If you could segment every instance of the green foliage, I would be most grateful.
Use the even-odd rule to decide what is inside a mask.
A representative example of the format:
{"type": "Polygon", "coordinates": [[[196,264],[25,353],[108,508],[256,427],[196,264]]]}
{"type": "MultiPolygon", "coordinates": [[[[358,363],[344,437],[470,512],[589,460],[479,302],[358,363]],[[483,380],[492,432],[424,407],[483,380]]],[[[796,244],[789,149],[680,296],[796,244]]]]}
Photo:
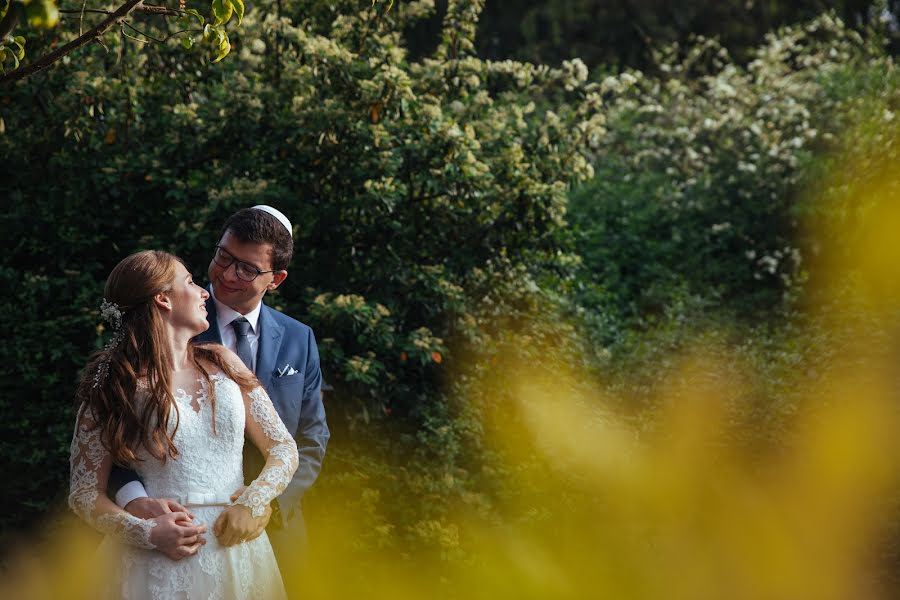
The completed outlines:
{"type": "MultiPolygon", "coordinates": [[[[868,43],[828,15],[806,25],[782,30],[757,49],[747,67],[736,63],[715,41],[700,39],[689,48],[672,47],[659,55],[659,78],[633,73],[634,86],[610,103],[607,125],[609,132],[595,153],[596,178],[573,195],[571,219],[580,229],[578,249],[584,260],[586,275],[580,296],[593,311],[613,313],[613,324],[624,318],[640,322],[661,315],[669,305],[686,296],[743,316],[764,316],[801,296],[819,243],[803,224],[834,209],[817,194],[800,193],[822,179],[822,164],[839,173],[842,166],[827,158],[844,146],[843,136],[854,122],[879,129],[881,135],[866,145],[895,153],[890,130],[899,82],[895,65],[876,43],[868,43]]],[[[611,92],[621,89],[621,79],[608,78],[602,85],[611,92]]],[[[600,332],[601,342],[610,343],[617,331],[600,332]]],[[[866,144],[859,139],[856,149],[864,153],[866,144]]]]}
{"type": "Polygon", "coordinates": [[[479,26],[478,47],[480,55],[492,58],[510,58],[550,64],[576,56],[592,67],[634,68],[651,69],[655,66],[654,51],[661,46],[676,43],[686,46],[693,35],[716,37],[740,62],[744,62],[768,33],[780,27],[805,22],[828,10],[833,10],[852,26],[861,29],[874,24],[887,15],[900,16],[900,4],[895,0],[884,1],[808,0],[749,2],[739,0],[663,2],[659,0],[557,0],[549,3],[530,0],[515,0],[501,3],[489,3],[479,26]]]}
{"type": "MultiPolygon", "coordinates": [[[[571,275],[573,260],[561,235],[569,185],[591,175],[582,139],[599,133],[602,120],[597,87],[577,60],[556,68],[509,62],[493,63],[473,57],[472,36],[481,3],[454,2],[437,52],[418,61],[409,61],[399,32],[434,10],[430,2],[367,5],[302,3],[248,6],[230,59],[215,66],[169,45],[138,45],[119,37],[109,39],[108,48],[88,47],[78,58],[16,85],[9,93],[14,106],[23,106],[36,97],[60,118],[48,125],[19,110],[4,116],[11,135],[0,136],[3,155],[11,157],[7,190],[15,208],[4,217],[6,229],[21,240],[3,259],[40,283],[35,285],[52,300],[45,311],[81,318],[51,332],[54,347],[69,348],[66,365],[54,365],[41,353],[3,358],[11,380],[20,380],[24,369],[60,373],[60,388],[52,391],[37,380],[25,391],[64,430],[77,369],[98,342],[96,308],[105,274],[125,254],[149,246],[175,250],[200,277],[225,216],[239,207],[260,203],[276,204],[296,222],[297,252],[287,281],[268,301],[313,326],[319,338],[325,378],[334,387],[326,402],[337,454],[349,438],[393,440],[382,456],[394,466],[419,456],[419,466],[378,485],[384,498],[410,490],[438,499],[409,507],[401,522],[391,521],[398,536],[428,544],[446,540],[448,506],[475,486],[481,440],[477,413],[466,406],[447,373],[459,372],[473,389],[478,387],[474,364],[501,352],[512,352],[505,333],[509,327],[526,329],[534,337],[556,338],[552,289],[571,275]],[[67,271],[81,276],[76,286],[67,271]]],[[[46,454],[40,471],[53,474],[53,484],[19,478],[6,494],[48,500],[64,487],[65,451],[46,454]]],[[[31,303],[22,288],[10,285],[10,305],[31,303]]],[[[320,494],[338,479],[327,463],[320,494]]],[[[222,4],[216,17],[221,20],[236,9],[222,4]]],[[[21,520],[35,513],[24,509],[10,517],[21,520]]],[[[46,340],[36,335],[32,343],[41,348],[46,340]]]]}
{"type": "Polygon", "coordinates": [[[12,69],[18,68],[20,60],[24,58],[26,39],[22,36],[15,36],[9,35],[3,44],[0,44],[0,73],[6,72],[6,64],[8,60],[13,64],[12,69]]]}
{"type": "MultiPolygon", "coordinates": [[[[237,27],[240,27],[246,9],[242,0],[211,0],[210,11],[213,21],[208,24],[198,10],[166,7],[170,12],[181,16],[182,30],[172,32],[166,23],[152,25],[146,29],[165,34],[162,40],[132,26],[133,13],[121,23],[142,37],[131,36],[136,41],[146,43],[153,42],[164,43],[177,35],[188,34],[180,40],[184,50],[191,50],[197,40],[191,33],[202,33],[200,40],[212,50],[213,63],[219,62],[231,51],[231,45],[225,25],[237,14],[237,27]],[[195,29],[190,26],[192,16],[199,21],[200,29],[195,29]]],[[[6,0],[4,5],[0,5],[0,20],[8,13],[15,16],[15,20],[3,19],[4,25],[8,22],[10,31],[14,31],[18,21],[26,22],[33,30],[55,29],[59,22],[59,10],[54,0],[6,0]]],[[[86,12],[80,15],[78,32],[73,29],[53,33],[53,37],[38,36],[38,49],[48,51],[57,45],[61,36],[67,43],[82,35],[85,13],[89,17],[98,12],[107,15],[113,14],[107,7],[97,7],[85,5],[86,12]],[[52,42],[50,48],[45,47],[48,41],[52,42]]],[[[24,57],[25,37],[8,35],[8,41],[0,45],[0,73],[19,68],[20,62],[24,57]],[[6,67],[7,62],[11,63],[11,68],[6,67]]],[[[7,34],[7,26],[0,29],[3,35],[7,34]]],[[[130,36],[122,29],[123,37],[130,36]]]]}

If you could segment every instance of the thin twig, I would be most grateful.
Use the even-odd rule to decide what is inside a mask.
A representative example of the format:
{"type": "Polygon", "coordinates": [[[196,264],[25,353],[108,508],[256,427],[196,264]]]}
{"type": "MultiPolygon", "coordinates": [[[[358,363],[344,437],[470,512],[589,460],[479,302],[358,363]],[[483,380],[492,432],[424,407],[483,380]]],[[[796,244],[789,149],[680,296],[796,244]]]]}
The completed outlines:
{"type": "Polygon", "coordinates": [[[130,29],[154,42],[160,43],[164,43],[173,37],[182,33],[191,32],[202,33],[203,29],[183,29],[172,33],[161,39],[151,36],[142,31],[137,29],[125,20],[123,24],[130,28],[130,29]]]}
{"type": "Polygon", "coordinates": [[[128,34],[124,31],[124,28],[122,28],[121,33],[124,37],[131,39],[140,43],[151,43],[151,42],[147,40],[143,40],[128,34]]]}
{"type": "MultiPolygon", "coordinates": [[[[127,21],[122,21],[122,25],[135,32],[140,34],[146,38],[154,41],[161,44],[162,40],[157,39],[151,35],[148,35],[127,21]]],[[[133,39],[137,39],[132,37],[123,31],[122,34],[126,37],[133,39]]],[[[146,44],[148,40],[137,40],[140,42],[146,44]]]]}
{"type": "Polygon", "coordinates": [[[87,0],[83,0],[83,1],[80,14],[79,23],[79,36],[83,35],[83,22],[87,0]]]}
{"type": "Polygon", "coordinates": [[[170,34],[164,38],[162,38],[161,42],[166,42],[171,38],[179,34],[187,32],[192,32],[201,33],[204,31],[201,29],[184,29],[177,31],[170,34]]]}

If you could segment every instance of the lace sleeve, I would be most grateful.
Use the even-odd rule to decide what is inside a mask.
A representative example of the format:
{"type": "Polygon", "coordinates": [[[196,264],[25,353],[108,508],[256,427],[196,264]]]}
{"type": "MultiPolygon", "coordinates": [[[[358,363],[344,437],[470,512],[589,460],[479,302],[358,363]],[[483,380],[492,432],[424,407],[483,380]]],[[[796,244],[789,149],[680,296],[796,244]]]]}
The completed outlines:
{"type": "Polygon", "coordinates": [[[129,544],[143,548],[151,549],[155,547],[150,541],[150,531],[156,523],[151,520],[140,519],[129,514],[118,507],[104,493],[112,462],[109,454],[101,443],[100,432],[83,406],[79,411],[70,451],[70,491],[68,499],[69,506],[80,517],[99,531],[113,536],[129,544]]]}
{"type": "Polygon", "coordinates": [[[259,476],[248,486],[235,503],[247,506],[250,510],[253,517],[260,517],[264,512],[266,506],[282,492],[291,480],[299,462],[297,445],[294,439],[289,433],[278,415],[267,393],[262,387],[258,386],[245,396],[247,414],[246,427],[249,437],[266,458],[266,462],[259,476]]]}

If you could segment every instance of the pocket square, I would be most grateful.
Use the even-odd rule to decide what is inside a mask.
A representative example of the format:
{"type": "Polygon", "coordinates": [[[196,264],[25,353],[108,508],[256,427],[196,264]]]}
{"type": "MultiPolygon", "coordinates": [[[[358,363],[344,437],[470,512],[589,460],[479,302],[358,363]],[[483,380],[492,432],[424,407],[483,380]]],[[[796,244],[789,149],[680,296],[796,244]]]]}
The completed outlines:
{"type": "Polygon", "coordinates": [[[278,377],[283,377],[295,374],[298,372],[292,367],[288,364],[280,369],[277,369],[276,372],[278,377]]]}

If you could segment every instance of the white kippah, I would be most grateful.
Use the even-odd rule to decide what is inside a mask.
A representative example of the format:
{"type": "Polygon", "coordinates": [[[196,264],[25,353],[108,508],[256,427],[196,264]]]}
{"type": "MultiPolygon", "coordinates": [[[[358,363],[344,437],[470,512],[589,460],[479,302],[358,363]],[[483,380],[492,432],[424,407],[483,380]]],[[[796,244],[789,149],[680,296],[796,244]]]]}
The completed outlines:
{"type": "Polygon", "coordinates": [[[281,222],[292,237],[292,227],[290,222],[288,218],[282,213],[276,209],[270,206],[266,205],[257,205],[252,207],[252,209],[260,210],[269,214],[273,216],[281,222]]]}

